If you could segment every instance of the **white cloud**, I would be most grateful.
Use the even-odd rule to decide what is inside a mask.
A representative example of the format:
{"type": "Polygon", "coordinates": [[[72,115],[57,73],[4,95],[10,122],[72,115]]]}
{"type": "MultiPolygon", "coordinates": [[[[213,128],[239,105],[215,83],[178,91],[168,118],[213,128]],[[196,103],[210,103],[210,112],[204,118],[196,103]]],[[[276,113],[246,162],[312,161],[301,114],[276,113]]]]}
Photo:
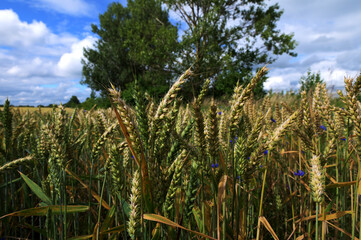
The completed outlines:
{"type": "Polygon", "coordinates": [[[61,13],[76,16],[89,16],[94,13],[95,13],[95,8],[91,3],[90,5],[87,1],[81,0],[34,0],[31,4],[37,7],[48,9],[61,13]]]}
{"type": "Polygon", "coordinates": [[[4,102],[8,96],[12,104],[35,105],[41,104],[46,105],[52,103],[67,102],[72,95],[76,95],[82,102],[90,93],[90,89],[80,86],[81,72],[82,68],[80,60],[83,56],[83,47],[91,47],[97,38],[88,36],[81,39],[66,33],[55,34],[43,23],[38,21],[26,22],[20,20],[18,15],[12,10],[0,10],[0,102],[4,102]]]}
{"type": "Polygon", "coordinates": [[[28,47],[33,44],[37,42],[38,43],[45,43],[45,38],[49,33],[49,31],[44,23],[36,21],[34,21],[31,23],[21,22],[17,14],[11,10],[0,10],[0,45],[11,46],[23,46],[28,47]]]}
{"type": "Polygon", "coordinates": [[[279,71],[274,71],[273,74],[274,76],[269,77],[265,83],[264,84],[264,88],[267,90],[271,90],[271,89],[275,91],[287,90],[296,89],[298,86],[298,80],[300,77],[302,75],[291,70],[283,71],[281,71],[277,70],[279,71]]]}
{"type": "Polygon", "coordinates": [[[63,54],[57,64],[57,72],[59,76],[77,76],[81,75],[82,66],[81,61],[81,60],[83,56],[83,49],[86,48],[91,48],[95,42],[96,38],[90,36],[78,42],[73,44],[71,48],[71,52],[63,54]]]}
{"type": "Polygon", "coordinates": [[[284,9],[284,13],[278,25],[282,32],[295,34],[295,39],[299,44],[295,50],[298,53],[299,57],[292,59],[286,56],[281,56],[275,63],[271,65],[270,78],[265,85],[268,89],[272,88],[273,90],[289,88],[290,89],[297,87],[299,79],[303,74],[304,76],[309,68],[314,72],[320,72],[322,77],[329,87],[334,87],[338,89],[344,87],[344,76],[348,75],[354,77],[360,71],[361,51],[361,30],[358,25],[361,20],[361,1],[356,0],[336,1],[338,0],[320,1],[307,0],[303,1],[271,0],[271,3],[279,3],[281,9],[284,9]]]}
{"type": "MultiPolygon", "coordinates": [[[[68,102],[70,98],[74,95],[78,97],[80,101],[84,101],[90,94],[91,90],[88,88],[79,88],[77,81],[72,81],[74,82],[61,83],[53,87],[43,86],[32,86],[22,87],[14,89],[10,88],[7,93],[3,93],[0,89],[0,101],[4,102],[7,97],[9,97],[11,104],[20,105],[29,105],[36,106],[41,104],[44,105],[48,105],[54,103],[64,103],[68,102]]],[[[0,81],[0,87],[1,85],[1,79],[0,81]]]]}
{"type": "Polygon", "coordinates": [[[23,60],[24,59],[18,59],[16,65],[12,65],[6,72],[7,77],[13,77],[26,78],[30,77],[41,76],[46,77],[53,76],[54,68],[54,63],[43,58],[38,57],[34,57],[36,58],[23,60]]]}
{"type": "Polygon", "coordinates": [[[0,10],[0,46],[13,47],[17,49],[24,48],[28,51],[33,51],[38,53],[43,53],[55,55],[60,53],[58,52],[65,50],[60,48],[73,43],[78,39],[68,34],[63,34],[57,35],[51,32],[43,22],[34,20],[30,23],[20,21],[19,16],[11,9],[6,10],[0,10]]]}

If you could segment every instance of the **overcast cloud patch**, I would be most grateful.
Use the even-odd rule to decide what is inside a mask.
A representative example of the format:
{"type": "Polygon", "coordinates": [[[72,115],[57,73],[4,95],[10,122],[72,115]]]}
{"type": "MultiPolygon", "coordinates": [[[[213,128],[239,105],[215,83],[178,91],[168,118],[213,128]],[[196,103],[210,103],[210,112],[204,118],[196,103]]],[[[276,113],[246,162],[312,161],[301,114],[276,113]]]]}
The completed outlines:
{"type": "Polygon", "coordinates": [[[285,56],[279,57],[277,61],[271,65],[270,78],[265,85],[266,89],[280,90],[291,89],[295,88],[301,76],[306,74],[309,68],[313,72],[320,72],[329,89],[339,89],[344,87],[344,76],[348,76],[355,77],[360,72],[361,68],[361,31],[358,24],[361,20],[361,1],[356,0],[344,1],[338,1],[334,0],[326,1],[316,1],[310,0],[300,1],[272,0],[271,3],[279,3],[281,9],[284,9],[284,13],[279,23],[280,30],[287,33],[294,32],[296,40],[299,44],[296,49],[297,54],[303,57],[297,57],[295,61],[288,61],[289,57],[285,56]]]}

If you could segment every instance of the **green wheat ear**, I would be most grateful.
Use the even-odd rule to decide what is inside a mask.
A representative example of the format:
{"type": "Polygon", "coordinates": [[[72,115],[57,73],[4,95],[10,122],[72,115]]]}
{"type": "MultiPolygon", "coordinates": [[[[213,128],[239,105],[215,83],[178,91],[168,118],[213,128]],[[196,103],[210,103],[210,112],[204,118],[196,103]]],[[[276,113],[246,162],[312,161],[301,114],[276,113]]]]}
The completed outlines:
{"type": "Polygon", "coordinates": [[[175,169],[171,183],[168,189],[165,201],[163,205],[163,209],[164,215],[165,217],[169,217],[171,214],[171,212],[174,208],[174,201],[177,188],[180,186],[181,175],[182,173],[182,169],[184,165],[186,159],[187,153],[184,149],[176,159],[175,162],[175,169]]]}
{"type": "Polygon", "coordinates": [[[12,121],[13,115],[10,109],[10,101],[7,99],[6,99],[2,113],[2,118],[1,120],[3,125],[4,131],[4,139],[5,147],[4,145],[5,156],[5,160],[8,161],[10,160],[11,156],[11,151],[10,153],[11,145],[11,139],[13,131],[12,126],[12,121]]]}
{"type": "Polygon", "coordinates": [[[148,116],[147,116],[145,100],[144,95],[140,89],[139,83],[137,80],[135,83],[134,94],[133,94],[135,102],[135,113],[137,121],[140,137],[142,141],[145,145],[144,147],[147,148],[146,144],[149,137],[149,133],[148,116]]]}
{"type": "MultiPolygon", "coordinates": [[[[206,123],[206,131],[207,149],[208,153],[211,158],[216,159],[218,158],[219,149],[218,134],[219,130],[218,129],[217,108],[215,104],[213,99],[212,99],[210,108],[208,113],[208,117],[206,123]]],[[[214,161],[215,160],[211,161],[214,162],[214,161]]]]}

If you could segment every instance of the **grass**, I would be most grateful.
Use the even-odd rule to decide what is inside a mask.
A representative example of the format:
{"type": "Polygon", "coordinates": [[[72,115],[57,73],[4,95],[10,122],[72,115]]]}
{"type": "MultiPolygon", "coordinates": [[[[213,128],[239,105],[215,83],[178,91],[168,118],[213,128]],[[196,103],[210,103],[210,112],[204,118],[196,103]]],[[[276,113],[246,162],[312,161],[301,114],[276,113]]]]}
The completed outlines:
{"type": "Polygon", "coordinates": [[[357,99],[361,85],[361,77],[345,80],[346,95],[339,92],[342,107],[333,105],[324,85],[318,85],[312,94],[303,93],[299,100],[270,96],[257,101],[252,98],[252,90],[267,69],[263,68],[252,80],[248,86],[237,87],[227,106],[218,106],[215,101],[203,99],[209,84],[204,85],[202,91],[192,104],[183,107],[177,94],[191,72],[183,74],[159,104],[150,99],[144,99],[144,93],[135,91],[135,105],[132,109],[122,99],[120,93],[113,89],[108,90],[113,104],[112,109],[84,111],[80,110],[68,112],[61,107],[48,112],[13,111],[7,102],[1,113],[0,134],[1,138],[0,161],[0,237],[8,238],[53,239],[188,239],[347,239],[360,239],[360,205],[358,200],[361,189],[359,182],[360,175],[361,127],[360,103],[357,99]]]}

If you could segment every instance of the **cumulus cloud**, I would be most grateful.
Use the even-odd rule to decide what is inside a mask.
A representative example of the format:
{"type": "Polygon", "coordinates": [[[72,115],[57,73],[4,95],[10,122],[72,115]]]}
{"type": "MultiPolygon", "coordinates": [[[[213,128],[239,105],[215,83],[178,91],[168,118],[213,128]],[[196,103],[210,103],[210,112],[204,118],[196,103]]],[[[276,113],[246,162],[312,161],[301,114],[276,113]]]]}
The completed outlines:
{"type": "Polygon", "coordinates": [[[86,48],[92,48],[96,40],[96,38],[89,36],[88,37],[78,42],[73,44],[71,48],[71,52],[63,54],[57,64],[57,74],[61,76],[67,77],[68,76],[77,76],[81,75],[82,66],[81,61],[81,60],[83,56],[83,49],[86,48]]]}
{"type": "Polygon", "coordinates": [[[77,38],[68,34],[63,34],[57,35],[51,32],[48,28],[43,22],[34,20],[30,23],[25,22],[20,20],[18,14],[11,9],[6,9],[4,10],[0,10],[0,46],[5,47],[12,47],[16,49],[25,49],[28,51],[35,52],[39,54],[44,53],[52,55],[56,55],[64,51],[64,47],[77,41],[77,38]]]}
{"type": "Polygon", "coordinates": [[[29,22],[21,21],[17,13],[11,10],[0,10],[0,102],[4,102],[8,96],[12,104],[36,105],[40,104],[47,105],[51,103],[67,102],[72,95],[76,95],[81,101],[90,95],[90,89],[84,87],[79,85],[82,70],[81,59],[83,56],[83,47],[91,47],[96,39],[90,36],[79,39],[72,35],[63,33],[57,34],[53,33],[44,23],[36,20],[29,22]]]}
{"type": "Polygon", "coordinates": [[[273,76],[269,77],[265,83],[264,84],[264,88],[267,90],[281,91],[286,90],[294,90],[298,88],[298,80],[301,76],[301,74],[299,73],[287,70],[286,71],[282,70],[277,70],[273,72],[273,76]]]}
{"type": "Polygon", "coordinates": [[[49,34],[49,31],[45,24],[41,22],[35,21],[31,23],[21,22],[17,14],[10,9],[8,10],[0,10],[0,45],[11,46],[19,46],[19,45],[27,47],[35,43],[39,43],[41,44],[45,43],[45,36],[49,34]]]}

